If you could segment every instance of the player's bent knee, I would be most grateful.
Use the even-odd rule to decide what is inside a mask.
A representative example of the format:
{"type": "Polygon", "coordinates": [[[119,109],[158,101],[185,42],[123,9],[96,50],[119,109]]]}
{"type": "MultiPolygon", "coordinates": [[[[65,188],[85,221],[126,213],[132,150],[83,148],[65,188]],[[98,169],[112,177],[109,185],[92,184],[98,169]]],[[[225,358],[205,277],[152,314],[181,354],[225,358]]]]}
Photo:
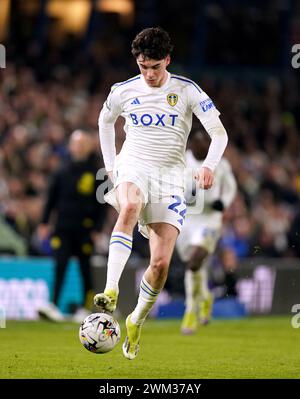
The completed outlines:
{"type": "Polygon", "coordinates": [[[134,216],[138,214],[140,209],[140,205],[141,204],[132,202],[128,202],[122,206],[120,214],[121,214],[126,217],[126,216],[129,217],[134,216]]]}
{"type": "Polygon", "coordinates": [[[205,249],[201,247],[197,247],[199,248],[196,248],[192,255],[190,260],[187,264],[187,268],[193,271],[196,271],[200,269],[204,261],[208,255],[208,251],[205,249]]]}
{"type": "Polygon", "coordinates": [[[201,263],[191,263],[190,265],[189,263],[188,269],[192,271],[192,272],[196,272],[196,271],[200,270],[201,266],[201,263]]]}
{"type": "Polygon", "coordinates": [[[118,221],[117,223],[119,228],[123,228],[125,226],[129,226],[134,227],[138,219],[140,208],[137,204],[131,203],[127,203],[126,205],[122,207],[120,212],[119,214],[118,221]]]}

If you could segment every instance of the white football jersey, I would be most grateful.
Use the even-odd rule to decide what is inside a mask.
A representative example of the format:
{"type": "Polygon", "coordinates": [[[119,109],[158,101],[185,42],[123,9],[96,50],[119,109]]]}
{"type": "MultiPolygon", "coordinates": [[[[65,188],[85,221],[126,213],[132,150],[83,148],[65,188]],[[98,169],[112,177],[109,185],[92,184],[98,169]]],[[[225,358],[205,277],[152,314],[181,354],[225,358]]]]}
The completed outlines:
{"type": "MultiPolygon", "coordinates": [[[[225,208],[229,207],[233,200],[236,194],[237,186],[235,177],[234,177],[230,163],[224,158],[222,158],[217,167],[214,173],[214,182],[211,188],[206,190],[201,189],[197,189],[197,195],[200,199],[198,201],[194,201],[191,206],[199,206],[199,212],[204,218],[206,214],[211,220],[214,216],[218,220],[222,220],[222,212],[216,211],[211,208],[211,204],[216,200],[221,200],[224,204],[225,208]]],[[[192,174],[192,170],[199,169],[202,165],[203,161],[195,158],[191,150],[186,150],[186,159],[187,173],[192,174]]],[[[191,197],[190,193],[186,192],[188,206],[190,196],[191,197]]],[[[190,182],[192,179],[191,177],[186,181],[190,182]]],[[[194,215],[197,212],[193,212],[194,215]]]]}
{"type": "MultiPolygon", "coordinates": [[[[181,232],[176,243],[178,254],[183,261],[188,261],[192,255],[193,251],[193,246],[200,246],[206,249],[210,255],[213,253],[216,247],[221,234],[223,212],[218,211],[211,209],[211,204],[216,200],[222,200],[225,208],[229,207],[233,200],[236,194],[237,184],[230,165],[226,159],[222,158],[214,172],[214,182],[212,187],[208,190],[196,189],[197,201],[193,201],[193,205],[188,205],[191,198],[192,185],[190,184],[186,187],[185,194],[187,201],[187,212],[181,232]]],[[[200,168],[203,162],[196,159],[191,150],[187,150],[186,155],[186,161],[187,165],[186,174],[186,182],[192,182],[192,170],[200,168]]]]}
{"type": "Polygon", "coordinates": [[[211,100],[199,86],[191,80],[184,77],[168,73],[167,81],[160,87],[150,87],[145,81],[143,76],[139,75],[128,80],[114,85],[101,111],[100,118],[107,122],[114,123],[119,115],[125,117],[125,126],[126,138],[118,158],[148,172],[156,168],[184,168],[186,144],[192,123],[192,115],[195,114],[202,124],[211,120],[220,114],[211,100]]]}

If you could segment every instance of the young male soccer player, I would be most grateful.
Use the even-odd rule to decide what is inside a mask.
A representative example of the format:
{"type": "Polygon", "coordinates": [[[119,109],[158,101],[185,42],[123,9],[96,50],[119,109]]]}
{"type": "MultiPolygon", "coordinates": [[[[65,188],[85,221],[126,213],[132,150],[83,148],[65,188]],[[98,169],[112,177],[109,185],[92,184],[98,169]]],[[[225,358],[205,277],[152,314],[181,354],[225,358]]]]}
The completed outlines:
{"type": "MultiPolygon", "coordinates": [[[[198,318],[202,324],[207,324],[210,319],[213,299],[208,287],[207,268],[210,255],[214,252],[221,233],[222,224],[223,210],[230,206],[236,194],[236,190],[237,184],[229,162],[223,157],[215,170],[214,177],[214,183],[211,189],[204,192],[198,192],[195,196],[190,198],[191,190],[187,189],[185,195],[188,202],[188,209],[185,222],[177,241],[176,246],[179,255],[182,261],[186,263],[185,280],[185,286],[186,306],[181,328],[182,334],[191,334],[195,333],[198,325],[198,318]],[[200,200],[196,200],[198,194],[200,200]]],[[[186,159],[187,171],[201,168],[207,153],[209,142],[207,135],[203,135],[198,129],[191,137],[190,142],[190,148],[186,153],[186,159]]]]}
{"type": "Polygon", "coordinates": [[[141,73],[137,76],[113,86],[99,116],[99,129],[100,141],[106,169],[114,184],[114,190],[107,195],[107,201],[118,209],[119,215],[111,236],[108,262],[106,286],[104,292],[96,295],[94,299],[95,304],[104,311],[113,312],[117,304],[119,280],[131,252],[132,244],[132,232],[137,222],[149,239],[151,256],[149,266],[142,278],[138,302],[134,310],[126,319],[127,336],[123,345],[123,353],[126,358],[133,359],[137,356],[142,325],[154,304],[166,281],[170,261],[177,237],[182,226],[186,209],[183,192],[183,170],[185,166],[184,156],[187,139],[191,126],[193,112],[199,119],[212,139],[207,156],[201,168],[197,172],[195,178],[205,190],[213,185],[213,172],[221,158],[228,141],[226,132],[219,118],[219,113],[210,99],[194,82],[189,79],[169,73],[166,69],[170,63],[170,55],[173,48],[168,33],[160,28],[147,28],[138,34],[132,44],[132,51],[141,73]],[[126,139],[120,152],[116,157],[114,124],[119,114],[125,118],[126,139]]]}

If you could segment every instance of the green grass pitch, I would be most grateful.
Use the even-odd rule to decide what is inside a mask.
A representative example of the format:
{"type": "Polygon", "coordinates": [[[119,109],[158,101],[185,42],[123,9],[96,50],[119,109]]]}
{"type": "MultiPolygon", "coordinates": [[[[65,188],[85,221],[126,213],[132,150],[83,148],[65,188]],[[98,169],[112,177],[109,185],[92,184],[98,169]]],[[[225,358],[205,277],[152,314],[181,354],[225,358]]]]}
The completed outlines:
{"type": "Polygon", "coordinates": [[[180,320],[159,321],[148,320],[143,329],[140,354],[135,360],[129,361],[123,357],[121,345],[125,335],[124,322],[121,323],[122,337],[120,342],[112,352],[101,355],[97,355],[89,352],[79,343],[78,332],[79,326],[73,323],[54,324],[45,322],[7,322],[7,329],[0,329],[0,378],[91,378],[95,379],[134,378],[180,378],[212,379],[219,378],[225,379],[254,378],[300,378],[300,330],[291,327],[291,317],[259,317],[236,320],[215,320],[208,326],[200,328],[195,336],[181,336],[179,332],[180,320]]]}

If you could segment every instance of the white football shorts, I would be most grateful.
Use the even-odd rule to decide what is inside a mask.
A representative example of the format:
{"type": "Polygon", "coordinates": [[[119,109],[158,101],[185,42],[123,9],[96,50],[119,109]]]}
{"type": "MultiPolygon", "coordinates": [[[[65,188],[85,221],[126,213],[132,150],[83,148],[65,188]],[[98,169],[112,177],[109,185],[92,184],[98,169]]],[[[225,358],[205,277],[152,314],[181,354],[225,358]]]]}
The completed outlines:
{"type": "Polygon", "coordinates": [[[186,202],[184,198],[182,176],[178,176],[178,184],[174,184],[174,180],[169,181],[163,176],[159,176],[154,173],[150,176],[145,172],[127,163],[126,165],[122,162],[117,164],[114,170],[114,188],[107,193],[104,197],[105,201],[114,207],[119,212],[119,206],[116,194],[116,189],[121,183],[128,182],[134,183],[142,192],[144,199],[144,205],[141,211],[138,222],[139,231],[148,239],[149,235],[147,225],[153,223],[168,223],[175,226],[180,232],[185,218],[186,210],[186,202]]]}

